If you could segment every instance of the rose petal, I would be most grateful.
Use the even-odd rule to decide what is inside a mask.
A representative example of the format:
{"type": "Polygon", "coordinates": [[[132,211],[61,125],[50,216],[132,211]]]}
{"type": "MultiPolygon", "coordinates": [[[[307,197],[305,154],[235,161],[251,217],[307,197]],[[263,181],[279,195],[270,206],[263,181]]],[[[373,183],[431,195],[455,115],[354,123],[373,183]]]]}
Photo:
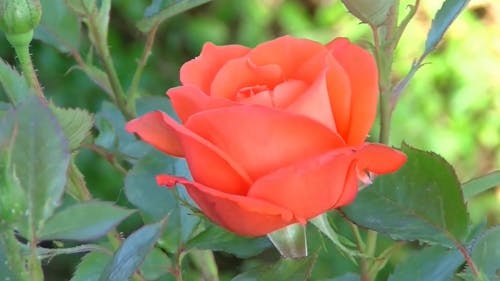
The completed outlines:
{"type": "Polygon", "coordinates": [[[325,50],[324,46],[316,42],[305,39],[300,39],[289,36],[284,36],[261,44],[257,46],[249,52],[248,57],[257,65],[278,64],[284,73],[284,77],[288,78],[306,61],[307,61],[318,53],[325,50]]]}
{"type": "Polygon", "coordinates": [[[202,112],[192,116],[185,125],[192,131],[214,144],[240,164],[252,179],[256,179],[276,169],[290,164],[295,161],[317,155],[344,145],[343,140],[335,133],[318,123],[306,117],[275,110],[261,106],[245,105],[230,107],[220,108],[202,112]]]}
{"type": "Polygon", "coordinates": [[[207,217],[217,224],[237,234],[245,236],[259,236],[264,235],[296,222],[289,210],[274,205],[261,200],[242,196],[224,193],[195,182],[190,182],[184,179],[165,175],[157,176],[157,181],[159,185],[165,185],[170,187],[176,183],[183,184],[189,194],[207,217]]]}
{"type": "Polygon", "coordinates": [[[352,189],[357,190],[357,182],[346,179],[356,178],[355,169],[351,168],[355,166],[354,151],[350,149],[338,149],[285,167],[259,179],[251,187],[248,194],[249,197],[260,199],[291,210],[296,218],[302,222],[307,220],[329,210],[335,206],[342,194],[348,189],[352,189]]]}
{"type": "Polygon", "coordinates": [[[363,143],[374,122],[376,114],[378,95],[378,74],[375,60],[369,52],[356,45],[352,44],[345,38],[337,38],[327,45],[327,47],[346,72],[350,80],[351,92],[351,100],[350,104],[351,108],[350,118],[349,133],[346,139],[347,143],[351,145],[359,145],[363,143]]]}
{"type": "Polygon", "coordinates": [[[279,66],[275,64],[260,66],[256,65],[247,58],[246,57],[232,60],[223,65],[215,76],[211,86],[210,92],[212,96],[223,97],[230,99],[238,99],[238,92],[247,87],[253,87],[258,86],[269,89],[273,89],[276,85],[284,80],[283,74],[279,66]]]}
{"type": "Polygon", "coordinates": [[[218,70],[227,62],[233,59],[245,56],[249,52],[249,48],[239,45],[235,45],[217,46],[211,43],[206,43],[203,47],[200,56],[186,63],[181,67],[180,74],[180,80],[183,85],[193,84],[200,88],[205,94],[210,94],[210,86],[218,70]]]}
{"type": "Polygon", "coordinates": [[[197,87],[193,85],[187,85],[173,88],[167,91],[167,95],[168,95],[171,101],[172,105],[180,119],[184,123],[192,115],[198,112],[209,109],[214,108],[235,105],[235,102],[225,99],[213,97],[208,96],[204,93],[197,87]]]}
{"type": "Polygon", "coordinates": [[[185,157],[192,175],[196,181],[206,185],[208,184],[224,192],[235,194],[246,194],[251,181],[245,171],[225,153],[215,146],[189,130],[162,112],[156,111],[145,115],[138,119],[129,122],[126,126],[127,131],[138,134],[144,141],[151,144],[155,147],[168,154],[172,155],[185,157]],[[183,152],[183,154],[172,154],[174,152],[183,152]],[[173,148],[177,149],[179,151],[174,151],[173,148]]]}
{"type": "Polygon", "coordinates": [[[130,121],[126,124],[125,129],[128,133],[135,133],[139,135],[143,141],[148,143],[157,149],[167,154],[174,156],[183,157],[184,155],[184,151],[176,131],[170,126],[164,122],[164,113],[157,111],[151,112],[130,121]]]}
{"type": "Polygon", "coordinates": [[[381,144],[365,143],[358,151],[356,157],[358,160],[358,169],[366,170],[379,175],[395,172],[405,163],[407,159],[406,155],[402,152],[387,146],[381,144]]]}
{"type": "Polygon", "coordinates": [[[271,91],[265,91],[253,96],[251,96],[241,101],[241,102],[251,104],[261,105],[269,107],[284,108],[291,104],[298,97],[307,90],[308,87],[307,84],[302,81],[298,80],[288,80],[278,85],[271,91]]]}

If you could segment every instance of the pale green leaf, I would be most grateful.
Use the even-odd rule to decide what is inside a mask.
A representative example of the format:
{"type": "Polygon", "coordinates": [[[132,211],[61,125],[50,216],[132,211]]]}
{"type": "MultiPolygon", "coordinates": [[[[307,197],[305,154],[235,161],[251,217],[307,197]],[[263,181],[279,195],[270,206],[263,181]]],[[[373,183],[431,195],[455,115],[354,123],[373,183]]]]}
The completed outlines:
{"type": "Polygon", "coordinates": [[[462,186],[464,197],[466,200],[470,199],[478,194],[491,188],[500,185],[500,170],[498,170],[490,173],[463,183],[462,186]]]}
{"type": "Polygon", "coordinates": [[[75,108],[63,108],[52,106],[53,112],[58,119],[66,137],[69,141],[70,150],[74,150],[78,148],[85,138],[89,135],[93,125],[94,121],[93,116],[87,111],[83,109],[75,108]]]}

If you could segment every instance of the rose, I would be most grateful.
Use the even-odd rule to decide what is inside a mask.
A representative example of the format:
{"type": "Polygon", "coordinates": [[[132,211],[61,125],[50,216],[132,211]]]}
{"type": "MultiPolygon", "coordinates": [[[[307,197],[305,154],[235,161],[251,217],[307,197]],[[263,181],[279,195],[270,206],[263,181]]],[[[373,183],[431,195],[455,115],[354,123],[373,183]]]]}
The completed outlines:
{"type": "Polygon", "coordinates": [[[302,223],[329,210],[343,206],[353,201],[358,189],[358,179],[367,182],[370,174],[383,174],[395,171],[406,161],[406,156],[400,152],[379,144],[363,143],[374,121],[378,97],[376,64],[368,52],[343,38],[336,39],[325,46],[312,41],[285,36],[259,45],[253,49],[238,45],[216,46],[210,43],[205,44],[200,56],[184,64],[179,72],[182,85],[167,92],[182,124],[160,111],[151,112],[126,124],[127,132],[136,133],[144,140],[163,152],[186,159],[194,181],[167,175],[157,176],[158,185],[173,186],[177,183],[184,185],[190,195],[207,217],[217,224],[240,235],[260,236],[297,222],[302,223]]]}

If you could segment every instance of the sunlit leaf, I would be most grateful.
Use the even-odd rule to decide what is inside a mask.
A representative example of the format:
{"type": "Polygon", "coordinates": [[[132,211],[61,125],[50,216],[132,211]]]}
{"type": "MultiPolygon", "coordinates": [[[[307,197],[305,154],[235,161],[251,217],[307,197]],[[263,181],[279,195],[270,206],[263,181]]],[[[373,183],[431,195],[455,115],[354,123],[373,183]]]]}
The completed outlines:
{"type": "Polygon", "coordinates": [[[482,192],[487,190],[492,187],[499,186],[500,184],[500,171],[498,170],[474,179],[473,179],[462,184],[462,186],[464,197],[467,200],[482,192]]]}
{"type": "Polygon", "coordinates": [[[423,56],[425,56],[433,50],[439,42],[448,28],[451,24],[456,18],[459,14],[466,6],[469,0],[444,0],[442,7],[438,11],[435,16],[432,22],[431,28],[427,36],[427,39],[425,45],[425,50],[423,56]]]}
{"type": "Polygon", "coordinates": [[[112,260],[101,275],[99,281],[118,281],[129,280],[136,270],[138,270],[141,265],[148,254],[152,249],[154,245],[163,232],[167,219],[164,219],[157,223],[145,226],[136,231],[127,238],[115,254],[112,260]]]}
{"type": "Polygon", "coordinates": [[[46,223],[40,234],[41,238],[47,240],[73,240],[84,241],[97,239],[105,234],[134,212],[134,211],[119,207],[109,202],[91,201],[72,205],[53,215],[46,223]]]}
{"type": "Polygon", "coordinates": [[[315,254],[308,257],[300,259],[282,259],[272,266],[268,267],[259,268],[246,272],[235,277],[232,281],[274,281],[278,280],[297,281],[304,281],[309,280],[310,274],[314,266],[317,257],[315,254]]]}
{"type": "Polygon", "coordinates": [[[270,241],[266,238],[247,238],[239,236],[216,226],[209,226],[208,228],[191,239],[185,246],[186,249],[194,248],[228,252],[241,258],[245,258],[257,255],[270,246],[270,241]]]}
{"type": "Polygon", "coordinates": [[[167,19],[171,17],[203,4],[208,2],[211,0],[153,0],[151,5],[146,9],[144,19],[140,20],[137,24],[138,28],[143,32],[147,32],[153,28],[156,25],[160,24],[167,19]]]}
{"type": "Polygon", "coordinates": [[[343,209],[347,216],[356,223],[363,226],[389,235],[395,239],[424,241],[436,243],[451,247],[462,241],[467,232],[467,223],[468,219],[460,185],[453,169],[444,159],[433,153],[423,151],[404,145],[402,151],[408,155],[408,162],[396,173],[378,177],[372,185],[364,189],[357,197],[354,203],[343,209]]]}
{"type": "Polygon", "coordinates": [[[80,39],[80,23],[78,17],[76,16],[68,9],[63,0],[41,0],[42,8],[43,12],[41,22],[36,28],[34,37],[57,48],[60,52],[69,53],[78,50],[80,39]]]}
{"type": "Polygon", "coordinates": [[[69,146],[71,150],[77,149],[85,138],[89,135],[94,122],[93,121],[93,116],[87,111],[82,109],[76,108],[61,108],[56,106],[52,106],[53,113],[56,115],[67,139],[69,140],[69,146]]]}

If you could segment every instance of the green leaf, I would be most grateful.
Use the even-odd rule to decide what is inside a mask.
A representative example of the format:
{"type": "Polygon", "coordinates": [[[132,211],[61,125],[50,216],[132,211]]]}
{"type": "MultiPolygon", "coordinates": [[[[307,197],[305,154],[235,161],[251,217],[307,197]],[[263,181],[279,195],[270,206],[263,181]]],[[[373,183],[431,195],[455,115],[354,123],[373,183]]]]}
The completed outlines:
{"type": "Polygon", "coordinates": [[[4,118],[13,120],[17,133],[13,147],[12,162],[13,168],[28,199],[28,209],[25,228],[24,230],[29,232],[32,237],[40,229],[56,208],[63,193],[66,180],[66,174],[70,157],[68,145],[63,132],[56,118],[48,107],[34,97],[25,101],[16,109],[9,112],[4,118]]]}
{"type": "Polygon", "coordinates": [[[487,190],[492,187],[500,185],[500,170],[492,172],[488,174],[468,181],[462,184],[463,193],[466,200],[470,199],[480,193],[487,190]]]}
{"type": "Polygon", "coordinates": [[[147,280],[157,280],[162,276],[168,273],[168,271],[171,266],[171,262],[167,255],[162,251],[155,247],[146,257],[141,267],[141,272],[143,277],[147,280]]]}
{"type": "Polygon", "coordinates": [[[446,281],[451,279],[456,271],[464,263],[464,258],[457,249],[448,249],[437,245],[414,252],[405,260],[397,265],[393,274],[391,274],[388,280],[391,281],[408,280],[431,281],[446,281]]]}
{"type": "Polygon", "coordinates": [[[0,83],[3,87],[4,91],[14,105],[21,102],[28,97],[34,95],[33,91],[31,90],[23,76],[21,75],[14,69],[4,61],[0,58],[0,83]]]}
{"type": "Polygon", "coordinates": [[[141,214],[148,220],[157,220],[169,213],[169,220],[167,226],[169,230],[161,240],[165,240],[165,246],[170,251],[175,252],[179,243],[187,241],[190,237],[194,229],[200,220],[197,216],[192,215],[190,211],[178,201],[174,194],[176,192],[181,193],[185,191],[181,190],[169,190],[158,186],[155,179],[157,174],[170,174],[188,177],[183,171],[185,160],[177,159],[162,154],[156,151],[152,151],[137,162],[129,172],[125,179],[125,193],[129,201],[140,210],[141,214]]]}
{"type": "Polygon", "coordinates": [[[42,8],[43,10],[41,22],[38,26],[35,31],[34,37],[57,48],[60,52],[67,53],[75,52],[78,50],[80,39],[80,23],[78,18],[68,9],[63,0],[41,0],[42,8]]]}
{"type": "Polygon", "coordinates": [[[433,19],[431,27],[427,36],[423,57],[430,53],[436,46],[439,42],[448,28],[458,15],[466,6],[469,0],[444,0],[442,7],[438,11],[433,19]]]}
{"type": "Polygon", "coordinates": [[[91,201],[73,205],[66,208],[52,216],[46,223],[40,234],[40,238],[46,240],[73,240],[84,241],[93,240],[103,236],[110,230],[116,226],[135,211],[119,207],[110,202],[91,201]]]}
{"type": "Polygon", "coordinates": [[[83,109],[75,108],[63,108],[52,106],[53,112],[58,119],[61,125],[63,130],[66,137],[69,141],[69,146],[71,150],[77,149],[83,141],[90,133],[94,122],[93,117],[89,112],[83,109]]]}
{"type": "Polygon", "coordinates": [[[212,225],[191,239],[185,246],[186,250],[193,248],[227,252],[241,258],[246,258],[257,255],[270,246],[270,241],[266,238],[249,238],[238,236],[219,227],[212,225]]]}
{"type": "Polygon", "coordinates": [[[77,201],[85,200],[89,198],[88,189],[85,180],[84,176],[75,163],[74,154],[71,158],[67,175],[68,179],[65,190],[71,196],[77,201]]]}
{"type": "Polygon", "coordinates": [[[467,232],[467,223],[468,219],[460,185],[452,167],[441,157],[431,152],[426,152],[404,145],[402,149],[408,157],[408,161],[398,172],[388,175],[378,177],[373,184],[360,192],[354,203],[342,209],[348,217],[357,224],[390,235],[393,239],[410,240],[417,240],[442,244],[451,248],[464,238],[467,232]]]}
{"type": "Polygon", "coordinates": [[[129,280],[136,270],[138,270],[141,265],[148,254],[152,249],[154,245],[163,232],[167,220],[166,218],[157,223],[145,226],[136,231],[127,238],[115,254],[112,260],[108,265],[105,271],[101,275],[99,281],[118,281],[129,280]]]}
{"type": "Polygon", "coordinates": [[[76,270],[73,275],[70,281],[98,281],[101,273],[105,269],[106,265],[110,262],[112,257],[99,252],[92,252],[85,255],[82,260],[78,265],[76,270]]]}
{"type": "Polygon", "coordinates": [[[272,266],[268,267],[258,268],[237,276],[231,281],[274,281],[278,280],[297,281],[302,281],[309,280],[310,274],[316,261],[317,255],[312,255],[308,257],[300,259],[282,259],[272,266]]]}
{"type": "Polygon", "coordinates": [[[19,279],[18,278],[11,268],[10,269],[8,258],[8,254],[13,255],[13,253],[8,253],[6,246],[4,243],[3,237],[0,234],[0,280],[9,280],[16,281],[19,279]]]}
{"type": "MultiPolygon", "coordinates": [[[[480,271],[487,276],[489,280],[498,280],[500,272],[500,225],[494,228],[489,230],[478,240],[473,248],[471,255],[473,260],[480,271]]],[[[471,274],[469,268],[468,270],[469,274],[471,274]]]]}
{"type": "Polygon", "coordinates": [[[203,4],[208,2],[211,0],[153,0],[151,5],[145,10],[145,17],[137,23],[137,27],[143,32],[146,33],[150,30],[155,26],[160,24],[167,19],[171,17],[203,4]]]}

